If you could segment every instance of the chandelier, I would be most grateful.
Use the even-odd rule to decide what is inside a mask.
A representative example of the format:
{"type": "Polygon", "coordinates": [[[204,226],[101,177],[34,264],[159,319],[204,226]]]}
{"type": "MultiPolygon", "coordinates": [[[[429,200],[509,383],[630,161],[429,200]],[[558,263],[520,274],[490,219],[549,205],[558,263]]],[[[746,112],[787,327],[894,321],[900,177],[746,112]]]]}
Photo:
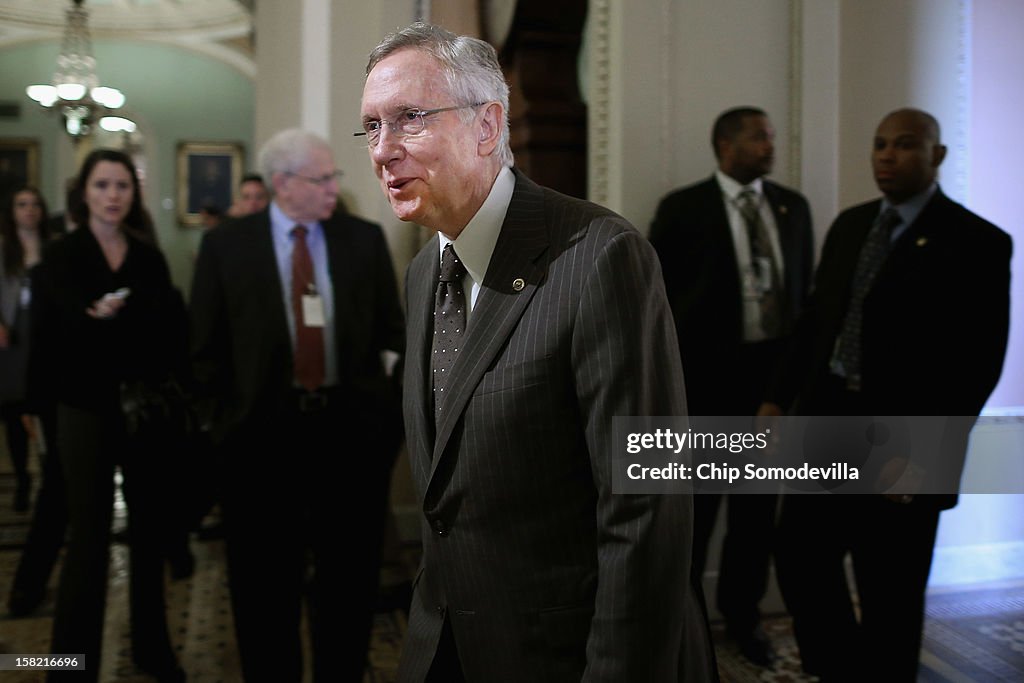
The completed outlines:
{"type": "Polygon", "coordinates": [[[101,86],[95,72],[95,62],[87,23],[88,13],[83,7],[83,0],[72,0],[72,5],[67,11],[67,23],[65,27],[59,56],[51,85],[31,85],[26,88],[27,95],[48,110],[61,112],[66,132],[76,141],[91,133],[93,125],[97,123],[106,130],[132,132],[136,129],[134,122],[122,117],[109,115],[124,105],[125,97],[121,91],[114,88],[101,86]]]}

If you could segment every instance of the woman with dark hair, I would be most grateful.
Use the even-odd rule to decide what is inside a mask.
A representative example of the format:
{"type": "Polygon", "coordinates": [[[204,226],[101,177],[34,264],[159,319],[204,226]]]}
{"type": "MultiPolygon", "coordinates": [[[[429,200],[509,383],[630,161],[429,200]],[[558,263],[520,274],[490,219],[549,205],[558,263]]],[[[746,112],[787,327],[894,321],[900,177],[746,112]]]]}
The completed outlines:
{"type": "Polygon", "coordinates": [[[47,219],[46,203],[37,188],[24,187],[11,194],[0,209],[0,326],[6,329],[0,331],[0,352],[0,394],[9,448],[18,478],[14,509],[23,510],[28,508],[30,483],[27,467],[29,434],[25,427],[31,413],[37,414],[42,436],[40,454],[42,469],[42,484],[39,489],[30,527],[8,597],[9,615],[16,617],[29,615],[44,600],[46,587],[64,541],[67,513],[55,433],[55,413],[53,404],[32,406],[26,400],[26,379],[30,342],[30,303],[42,250],[52,236],[47,219]]]}
{"type": "Polygon", "coordinates": [[[30,271],[39,262],[43,245],[48,239],[46,202],[37,188],[25,186],[4,197],[0,213],[0,414],[3,418],[9,450],[17,480],[14,509],[20,512],[28,510],[32,480],[28,470],[28,433],[23,422],[29,321],[28,310],[31,296],[30,271]]]}
{"type": "Polygon", "coordinates": [[[57,401],[57,439],[67,494],[70,534],[59,586],[53,629],[52,653],[85,653],[86,672],[51,672],[49,681],[71,674],[77,680],[96,680],[100,664],[107,580],[115,466],[121,468],[128,513],[130,560],[130,612],[133,659],[138,667],[164,681],[185,680],[171,645],[165,614],[162,547],[166,534],[167,488],[161,483],[171,463],[156,443],[145,443],[131,436],[121,406],[121,387],[135,382],[159,383],[171,373],[181,356],[178,307],[165,259],[148,234],[138,179],[132,159],[120,151],[101,149],[88,154],[78,175],[78,203],[68,209],[79,228],[46,248],[33,301],[33,351],[30,361],[30,400],[35,404],[57,401]]]}
{"type": "Polygon", "coordinates": [[[49,216],[45,199],[37,187],[25,186],[15,190],[4,198],[0,213],[0,244],[4,245],[2,261],[5,274],[25,272],[40,261],[42,248],[51,236],[47,224],[49,216]]]}

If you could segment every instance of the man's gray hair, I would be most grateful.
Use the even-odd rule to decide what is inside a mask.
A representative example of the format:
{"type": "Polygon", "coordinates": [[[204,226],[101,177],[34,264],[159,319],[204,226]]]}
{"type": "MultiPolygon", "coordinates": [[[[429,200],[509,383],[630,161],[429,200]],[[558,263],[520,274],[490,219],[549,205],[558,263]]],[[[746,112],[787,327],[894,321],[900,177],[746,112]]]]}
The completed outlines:
{"type": "MultiPolygon", "coordinates": [[[[440,66],[450,94],[454,99],[456,105],[467,105],[480,102],[497,101],[503,106],[504,115],[499,142],[495,152],[503,166],[511,167],[514,161],[509,142],[509,88],[499,63],[496,51],[489,43],[473,37],[459,36],[440,27],[417,21],[404,29],[388,34],[370,54],[366,70],[366,76],[383,59],[400,50],[408,48],[422,51],[433,57],[440,66]]],[[[471,120],[474,114],[471,109],[458,112],[465,122],[471,120]]]]}
{"type": "Polygon", "coordinates": [[[275,134],[261,147],[258,158],[258,164],[269,190],[273,191],[273,173],[282,173],[295,172],[309,161],[315,149],[325,149],[331,153],[330,144],[321,137],[308,131],[296,128],[282,130],[275,134]]]}

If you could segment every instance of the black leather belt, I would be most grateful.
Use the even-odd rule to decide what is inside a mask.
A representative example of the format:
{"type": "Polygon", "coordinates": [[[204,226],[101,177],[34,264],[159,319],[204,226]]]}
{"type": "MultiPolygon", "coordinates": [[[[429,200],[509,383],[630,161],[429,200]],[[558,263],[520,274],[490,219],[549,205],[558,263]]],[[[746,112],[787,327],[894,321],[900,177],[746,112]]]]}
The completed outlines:
{"type": "Polygon", "coordinates": [[[313,391],[302,389],[293,389],[290,393],[289,408],[301,414],[314,414],[323,412],[336,404],[340,404],[341,394],[337,387],[323,387],[313,391]]]}

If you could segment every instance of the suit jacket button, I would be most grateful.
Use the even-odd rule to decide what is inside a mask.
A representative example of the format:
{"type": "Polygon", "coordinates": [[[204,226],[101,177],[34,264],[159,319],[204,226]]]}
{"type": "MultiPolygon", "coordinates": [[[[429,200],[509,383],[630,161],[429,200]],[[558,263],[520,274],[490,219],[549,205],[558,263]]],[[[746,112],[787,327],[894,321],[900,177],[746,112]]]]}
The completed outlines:
{"type": "Polygon", "coordinates": [[[439,536],[444,536],[448,534],[448,530],[445,524],[442,520],[438,519],[433,522],[433,527],[435,531],[439,536]]]}

